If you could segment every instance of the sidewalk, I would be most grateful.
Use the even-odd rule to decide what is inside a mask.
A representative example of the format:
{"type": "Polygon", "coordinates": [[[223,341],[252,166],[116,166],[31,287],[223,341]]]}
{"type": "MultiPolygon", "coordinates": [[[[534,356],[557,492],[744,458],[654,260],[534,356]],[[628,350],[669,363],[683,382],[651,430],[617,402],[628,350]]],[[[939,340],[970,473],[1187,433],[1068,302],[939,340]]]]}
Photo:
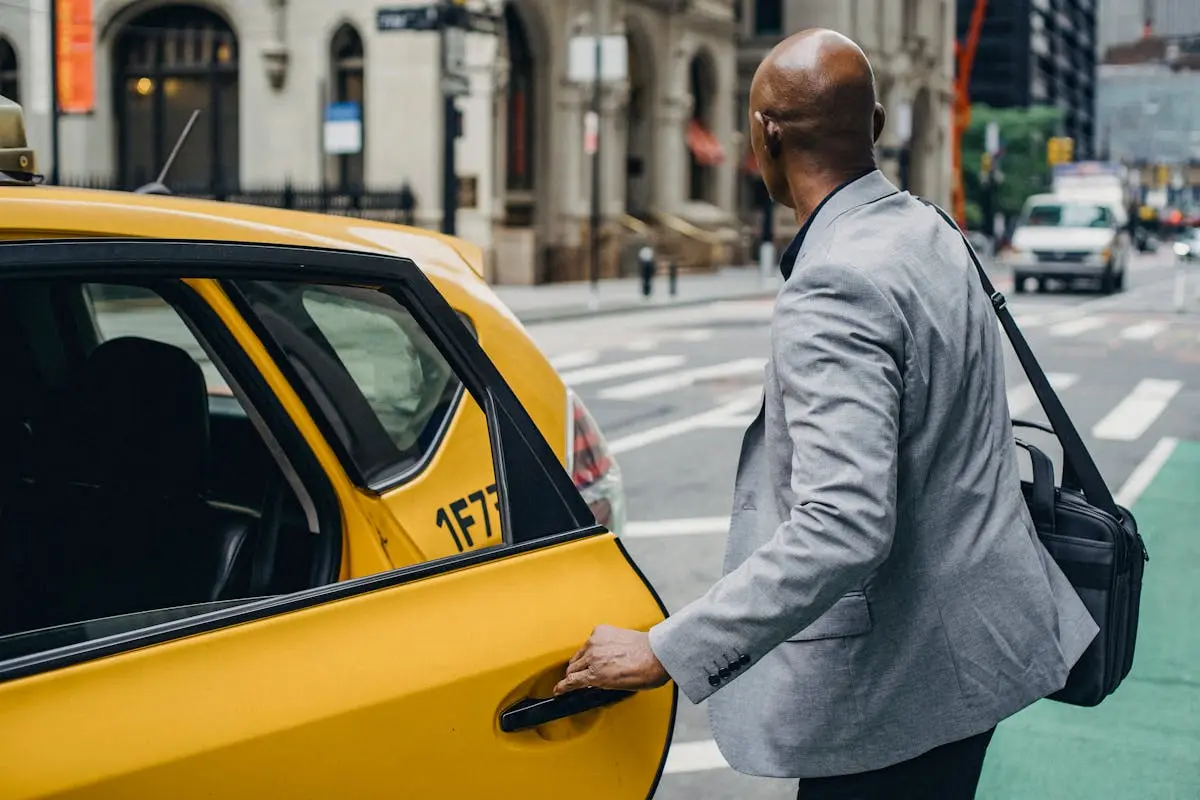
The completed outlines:
{"type": "Polygon", "coordinates": [[[599,308],[592,308],[590,304],[592,298],[590,282],[585,281],[525,286],[499,285],[492,287],[501,300],[526,324],[560,320],[604,314],[685,306],[723,300],[770,298],[775,296],[781,283],[778,274],[774,273],[767,279],[760,278],[757,266],[723,267],[712,273],[678,275],[676,295],[670,296],[667,274],[655,274],[650,298],[642,298],[640,278],[607,279],[599,281],[599,308]]]}

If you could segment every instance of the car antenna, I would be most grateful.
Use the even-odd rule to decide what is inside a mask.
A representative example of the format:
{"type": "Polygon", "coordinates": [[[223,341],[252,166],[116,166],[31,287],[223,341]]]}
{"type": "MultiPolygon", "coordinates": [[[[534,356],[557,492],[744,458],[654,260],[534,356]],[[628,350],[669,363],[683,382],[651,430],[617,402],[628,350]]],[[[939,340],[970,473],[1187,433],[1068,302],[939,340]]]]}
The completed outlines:
{"type": "Polygon", "coordinates": [[[136,189],[134,193],[149,194],[163,194],[167,195],[172,194],[164,183],[166,176],[200,113],[200,109],[194,109],[186,125],[159,174],[157,179],[136,189]]]}

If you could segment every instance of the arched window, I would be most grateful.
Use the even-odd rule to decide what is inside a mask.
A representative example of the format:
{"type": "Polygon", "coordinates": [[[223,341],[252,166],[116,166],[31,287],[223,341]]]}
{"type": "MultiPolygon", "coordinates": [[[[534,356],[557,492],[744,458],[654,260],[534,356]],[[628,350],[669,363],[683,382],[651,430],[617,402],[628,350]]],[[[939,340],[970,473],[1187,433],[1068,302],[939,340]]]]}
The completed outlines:
{"type": "Polygon", "coordinates": [[[171,5],[152,9],[130,21],[120,32],[115,48],[114,75],[118,127],[117,144],[121,183],[132,188],[155,179],[195,109],[202,112],[178,155],[168,176],[168,184],[179,191],[221,193],[238,189],[239,180],[239,116],[238,45],[236,36],[224,19],[212,12],[195,6],[171,5]]]}
{"type": "Polygon", "coordinates": [[[754,15],[754,35],[759,36],[776,36],[781,34],[783,30],[783,7],[782,0],[756,0],[754,15]]]}
{"type": "Polygon", "coordinates": [[[535,102],[534,60],[525,26],[514,3],[510,2],[504,6],[504,17],[510,65],[507,102],[508,107],[507,154],[506,159],[507,191],[519,193],[532,192],[534,188],[534,148],[535,102]]]}
{"type": "Polygon", "coordinates": [[[347,24],[340,27],[331,40],[332,92],[332,101],[337,103],[356,104],[362,136],[358,153],[343,153],[336,156],[335,174],[337,183],[342,191],[360,191],[365,184],[365,137],[366,129],[365,110],[364,46],[360,35],[353,26],[347,24]]]}
{"type": "Polygon", "coordinates": [[[716,89],[716,77],[715,66],[708,52],[702,50],[692,58],[689,69],[689,87],[692,100],[692,117],[688,124],[687,141],[689,152],[689,200],[713,202],[713,167],[724,158],[719,144],[711,132],[716,89]]]}
{"type": "Polygon", "coordinates": [[[18,62],[15,50],[7,39],[0,37],[0,95],[18,103],[20,102],[20,86],[18,62]]]}

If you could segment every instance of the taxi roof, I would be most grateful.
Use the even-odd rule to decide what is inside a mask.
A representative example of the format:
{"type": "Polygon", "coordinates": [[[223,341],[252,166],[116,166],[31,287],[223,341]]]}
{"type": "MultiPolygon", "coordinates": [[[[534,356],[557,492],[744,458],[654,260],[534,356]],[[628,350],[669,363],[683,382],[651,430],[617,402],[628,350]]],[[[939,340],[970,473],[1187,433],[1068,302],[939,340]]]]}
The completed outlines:
{"type": "Polygon", "coordinates": [[[193,198],[39,185],[0,185],[0,239],[87,238],[100,237],[176,239],[260,243],[327,248],[401,256],[411,259],[432,279],[440,278],[462,284],[477,283],[482,276],[482,250],[473,244],[434,231],[359,218],[193,198]]]}

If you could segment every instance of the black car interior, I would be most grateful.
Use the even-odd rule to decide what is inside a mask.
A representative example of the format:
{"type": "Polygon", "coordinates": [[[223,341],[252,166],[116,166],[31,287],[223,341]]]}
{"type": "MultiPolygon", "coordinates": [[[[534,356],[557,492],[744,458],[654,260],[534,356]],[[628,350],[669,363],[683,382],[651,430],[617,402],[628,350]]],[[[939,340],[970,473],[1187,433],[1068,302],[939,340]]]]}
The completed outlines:
{"type": "MultiPolygon", "coordinates": [[[[23,281],[0,284],[0,528],[0,636],[121,615],[290,592],[312,585],[319,536],[294,489],[237,397],[209,393],[201,365],[182,347],[142,336],[123,335],[100,342],[84,289],[78,282],[23,281]]],[[[166,297],[183,289],[176,280],[155,287],[166,297]]]]}

